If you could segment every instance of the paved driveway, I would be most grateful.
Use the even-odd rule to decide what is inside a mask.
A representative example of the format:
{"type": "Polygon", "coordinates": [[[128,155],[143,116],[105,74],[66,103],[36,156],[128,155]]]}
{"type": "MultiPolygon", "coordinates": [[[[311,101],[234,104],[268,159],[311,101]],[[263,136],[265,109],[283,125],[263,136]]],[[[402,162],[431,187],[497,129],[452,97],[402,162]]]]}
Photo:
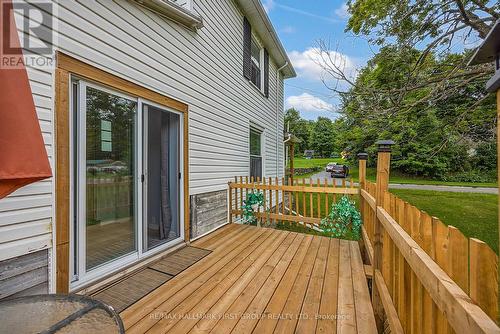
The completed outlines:
{"type": "MultiPolygon", "coordinates": [[[[449,192],[472,193],[498,194],[498,188],[480,187],[457,186],[435,185],[402,184],[392,183],[389,186],[389,188],[396,189],[406,189],[423,190],[438,191],[449,192]]],[[[337,185],[341,185],[342,179],[338,178],[331,178],[329,173],[324,172],[326,171],[322,171],[310,176],[314,181],[319,178],[319,179],[324,180],[326,177],[332,185],[334,181],[337,185]]],[[[354,185],[356,186],[359,184],[355,181],[354,185]]],[[[346,185],[349,185],[349,181],[346,181],[346,185]]]]}

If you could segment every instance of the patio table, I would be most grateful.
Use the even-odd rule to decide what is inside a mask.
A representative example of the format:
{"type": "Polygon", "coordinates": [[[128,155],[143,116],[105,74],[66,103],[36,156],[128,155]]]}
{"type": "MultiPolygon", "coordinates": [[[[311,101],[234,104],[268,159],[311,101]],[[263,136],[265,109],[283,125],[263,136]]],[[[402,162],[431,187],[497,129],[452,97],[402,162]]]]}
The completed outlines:
{"type": "Polygon", "coordinates": [[[67,295],[61,294],[47,294],[43,295],[27,296],[6,300],[0,302],[0,333],[41,333],[45,334],[54,333],[104,333],[108,334],[117,333],[124,333],[123,323],[118,315],[112,307],[90,297],[72,294],[67,295]]]}

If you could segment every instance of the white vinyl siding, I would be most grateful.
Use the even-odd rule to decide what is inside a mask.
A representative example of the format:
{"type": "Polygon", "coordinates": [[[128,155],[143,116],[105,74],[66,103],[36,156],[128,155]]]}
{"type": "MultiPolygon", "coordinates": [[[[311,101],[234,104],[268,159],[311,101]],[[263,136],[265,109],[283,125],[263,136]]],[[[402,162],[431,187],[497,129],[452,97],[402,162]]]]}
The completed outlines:
{"type": "MultiPolygon", "coordinates": [[[[265,97],[242,76],[242,29],[243,15],[233,1],[193,1],[193,11],[203,18],[204,27],[195,33],[128,0],[60,1],[57,10],[59,31],[55,48],[106,71],[163,94],[187,103],[189,107],[189,187],[190,195],[225,189],[228,181],[236,175],[249,175],[249,141],[248,130],[251,122],[258,122],[264,129],[265,175],[283,177],[283,146],[282,142],[283,92],[282,80],[276,81],[276,64],[270,58],[269,85],[269,99],[265,97]],[[279,98],[278,131],[276,133],[276,98],[279,98]]],[[[53,180],[49,179],[24,187],[0,202],[0,260],[30,252],[36,249],[50,248],[52,238],[51,227],[55,218],[53,180]]],[[[29,68],[28,72],[39,119],[46,147],[54,172],[53,125],[53,73],[29,68]]]]}
{"type": "Polygon", "coordinates": [[[191,9],[192,0],[165,0],[168,1],[175,3],[175,4],[188,10],[192,10],[191,9]]]}

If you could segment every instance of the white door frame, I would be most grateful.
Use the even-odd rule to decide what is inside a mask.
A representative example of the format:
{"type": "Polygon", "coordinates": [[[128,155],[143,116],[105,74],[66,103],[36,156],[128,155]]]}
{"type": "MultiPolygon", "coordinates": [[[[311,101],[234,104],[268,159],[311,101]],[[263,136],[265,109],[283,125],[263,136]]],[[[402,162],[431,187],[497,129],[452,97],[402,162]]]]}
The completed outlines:
{"type": "Polygon", "coordinates": [[[141,213],[141,227],[138,230],[138,239],[141,240],[139,251],[139,257],[150,256],[162,251],[163,251],[184,240],[184,186],[183,188],[184,180],[184,144],[184,114],[169,108],[139,97],[138,102],[139,112],[138,116],[140,125],[138,133],[141,139],[141,144],[138,150],[138,157],[142,157],[143,163],[139,163],[137,167],[139,177],[139,181],[144,174],[144,181],[140,187],[139,185],[140,201],[137,211],[141,213]],[[146,141],[144,136],[147,135],[147,129],[143,123],[144,119],[144,106],[147,105],[160,109],[165,112],[173,113],[179,116],[179,171],[180,175],[179,182],[179,228],[180,230],[179,237],[171,241],[157,246],[150,250],[144,251],[145,247],[144,246],[145,238],[144,231],[146,225],[142,223],[146,219],[144,219],[146,212],[144,208],[144,204],[147,199],[147,192],[143,190],[147,187],[147,176],[144,172],[143,166],[147,163],[143,150],[146,141]]]}

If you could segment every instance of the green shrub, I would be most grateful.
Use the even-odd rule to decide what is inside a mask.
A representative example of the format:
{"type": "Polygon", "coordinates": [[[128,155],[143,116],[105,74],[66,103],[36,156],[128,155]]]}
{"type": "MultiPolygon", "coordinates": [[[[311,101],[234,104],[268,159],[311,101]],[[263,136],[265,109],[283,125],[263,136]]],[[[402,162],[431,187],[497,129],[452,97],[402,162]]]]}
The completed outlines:
{"type": "Polygon", "coordinates": [[[327,236],[346,239],[358,240],[360,235],[360,231],[362,223],[360,212],[356,209],[355,202],[350,200],[347,196],[343,196],[338,202],[333,204],[329,213],[328,216],[321,220],[320,227],[327,236]]]}
{"type": "Polygon", "coordinates": [[[243,210],[244,223],[252,225],[257,225],[257,218],[254,213],[263,205],[264,199],[263,193],[255,190],[246,194],[246,198],[243,202],[242,210],[243,210]]]}
{"type": "Polygon", "coordinates": [[[472,170],[463,172],[444,175],[441,178],[442,181],[449,182],[466,182],[477,183],[484,182],[482,183],[492,182],[496,182],[496,171],[488,171],[472,170]]]}

